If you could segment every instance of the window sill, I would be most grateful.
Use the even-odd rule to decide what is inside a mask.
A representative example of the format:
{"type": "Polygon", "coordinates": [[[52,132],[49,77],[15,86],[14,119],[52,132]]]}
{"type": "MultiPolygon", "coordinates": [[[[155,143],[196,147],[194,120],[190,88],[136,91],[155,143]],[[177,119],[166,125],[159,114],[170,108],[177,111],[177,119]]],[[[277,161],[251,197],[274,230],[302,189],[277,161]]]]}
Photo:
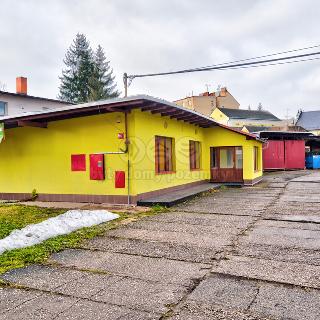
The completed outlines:
{"type": "Polygon", "coordinates": [[[191,172],[196,171],[203,171],[203,169],[199,168],[201,169],[190,169],[191,172]]]}
{"type": "Polygon", "coordinates": [[[163,171],[159,172],[156,172],[156,175],[161,175],[170,174],[174,174],[177,172],[175,171],[163,171]]]}

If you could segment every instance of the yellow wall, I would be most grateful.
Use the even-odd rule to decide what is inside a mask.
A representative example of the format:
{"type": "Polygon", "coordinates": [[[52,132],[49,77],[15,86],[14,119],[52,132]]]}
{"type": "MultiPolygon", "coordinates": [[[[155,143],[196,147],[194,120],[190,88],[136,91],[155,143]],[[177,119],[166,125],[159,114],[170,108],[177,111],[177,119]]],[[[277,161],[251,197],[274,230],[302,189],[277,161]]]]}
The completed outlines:
{"type": "Polygon", "coordinates": [[[314,130],[310,131],[312,134],[319,136],[320,134],[320,130],[314,130]]]}
{"type": "Polygon", "coordinates": [[[221,111],[217,108],[212,112],[213,113],[209,116],[218,122],[222,124],[223,124],[227,125],[229,120],[229,117],[227,116],[221,111]]]}
{"type": "MultiPolygon", "coordinates": [[[[138,110],[134,111],[135,118],[135,137],[132,141],[131,152],[134,156],[130,160],[134,169],[132,171],[133,176],[132,185],[134,193],[137,194],[155,190],[174,186],[201,180],[209,179],[209,172],[202,170],[194,171],[190,171],[189,166],[189,140],[193,140],[203,142],[204,138],[203,129],[186,123],[158,115],[153,115],[149,112],[142,112],[138,110]],[[175,139],[175,173],[167,174],[155,174],[155,135],[170,137],[175,139]]],[[[205,159],[202,157],[201,167],[203,167],[205,159]]]]}
{"type": "MultiPolygon", "coordinates": [[[[25,127],[6,130],[6,138],[0,145],[0,193],[31,193],[34,188],[39,193],[66,194],[110,195],[127,195],[127,188],[117,190],[114,186],[114,171],[121,170],[127,172],[128,155],[130,162],[130,194],[133,195],[197,181],[205,180],[210,178],[210,147],[219,146],[243,146],[244,160],[244,179],[251,180],[262,175],[262,171],[253,173],[253,146],[258,146],[261,152],[262,143],[252,140],[247,140],[243,135],[218,127],[204,129],[184,122],[136,110],[128,114],[128,122],[130,143],[129,154],[119,155],[105,155],[106,179],[101,181],[89,180],[89,154],[94,153],[117,151],[124,146],[124,140],[119,140],[117,134],[124,131],[124,115],[120,113],[114,113],[50,122],[47,129],[25,127]],[[155,174],[155,135],[175,138],[175,172],[170,174],[155,174]],[[189,140],[201,141],[201,170],[190,171],[189,156],[189,140]],[[87,164],[87,170],[83,172],[71,172],[71,154],[82,154],[86,154],[87,164]]],[[[262,169],[262,152],[260,157],[262,169]]]]}
{"type": "Polygon", "coordinates": [[[254,140],[247,140],[246,136],[218,127],[214,128],[204,129],[206,131],[205,135],[206,139],[205,147],[208,153],[207,158],[207,169],[209,170],[210,163],[208,159],[209,159],[209,147],[230,146],[242,146],[243,150],[243,180],[252,180],[261,176],[262,176],[262,143],[258,141],[254,140]],[[259,161],[260,163],[259,168],[260,170],[256,172],[254,170],[254,146],[258,146],[260,156],[259,161]]]}
{"type": "Polygon", "coordinates": [[[252,126],[273,127],[279,127],[283,126],[283,121],[275,121],[261,120],[241,119],[230,119],[227,124],[228,125],[232,127],[252,126]]]}
{"type": "Polygon", "coordinates": [[[24,127],[6,130],[6,140],[0,144],[0,192],[29,193],[35,188],[38,193],[81,194],[126,194],[126,189],[115,189],[113,175],[115,170],[126,170],[128,164],[118,155],[105,155],[106,171],[106,180],[102,181],[89,180],[89,154],[107,151],[119,151],[119,147],[124,147],[123,140],[118,140],[117,133],[124,132],[123,114],[118,113],[95,116],[53,122],[49,123],[48,129],[24,127]],[[71,154],[81,154],[86,153],[87,171],[71,172],[71,154]],[[122,123],[117,123],[120,119],[122,123]]]}

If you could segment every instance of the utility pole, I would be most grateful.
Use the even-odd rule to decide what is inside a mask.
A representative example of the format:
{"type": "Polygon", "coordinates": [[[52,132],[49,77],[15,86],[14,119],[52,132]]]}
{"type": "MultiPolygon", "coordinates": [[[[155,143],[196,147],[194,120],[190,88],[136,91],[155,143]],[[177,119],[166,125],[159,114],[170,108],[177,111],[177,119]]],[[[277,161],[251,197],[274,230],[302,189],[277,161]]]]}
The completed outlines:
{"type": "Polygon", "coordinates": [[[127,97],[128,89],[128,77],[127,73],[124,73],[123,77],[124,87],[124,97],[127,97]]]}

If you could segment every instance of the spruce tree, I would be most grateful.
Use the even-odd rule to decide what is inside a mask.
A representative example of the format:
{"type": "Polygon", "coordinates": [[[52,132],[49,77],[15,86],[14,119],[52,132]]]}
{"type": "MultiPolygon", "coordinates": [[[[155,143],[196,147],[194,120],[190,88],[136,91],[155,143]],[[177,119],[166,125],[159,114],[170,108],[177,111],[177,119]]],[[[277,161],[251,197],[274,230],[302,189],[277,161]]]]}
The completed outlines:
{"type": "Polygon", "coordinates": [[[78,33],[72,44],[66,54],[64,61],[66,68],[62,71],[60,90],[59,98],[62,100],[74,103],[81,103],[89,101],[89,87],[88,82],[93,73],[94,67],[94,62],[93,53],[89,43],[84,34],[80,34],[78,33]]]}
{"type": "Polygon", "coordinates": [[[110,66],[110,61],[107,61],[103,48],[99,45],[95,53],[94,58],[94,67],[93,72],[89,80],[89,100],[94,101],[111,98],[118,97],[119,93],[116,88],[116,85],[114,81],[113,71],[110,66]]]}

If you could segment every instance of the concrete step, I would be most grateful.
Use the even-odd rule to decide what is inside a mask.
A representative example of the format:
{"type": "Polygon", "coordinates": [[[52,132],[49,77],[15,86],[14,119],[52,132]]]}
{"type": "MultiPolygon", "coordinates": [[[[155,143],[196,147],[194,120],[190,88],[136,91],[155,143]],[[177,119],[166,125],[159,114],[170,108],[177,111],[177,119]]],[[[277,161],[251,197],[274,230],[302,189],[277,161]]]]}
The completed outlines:
{"type": "Polygon", "coordinates": [[[149,206],[160,205],[164,206],[169,207],[187,200],[200,194],[208,191],[220,188],[222,184],[210,183],[205,183],[200,185],[190,187],[186,187],[185,189],[167,193],[162,195],[148,198],[138,201],[138,206],[149,206]]]}

